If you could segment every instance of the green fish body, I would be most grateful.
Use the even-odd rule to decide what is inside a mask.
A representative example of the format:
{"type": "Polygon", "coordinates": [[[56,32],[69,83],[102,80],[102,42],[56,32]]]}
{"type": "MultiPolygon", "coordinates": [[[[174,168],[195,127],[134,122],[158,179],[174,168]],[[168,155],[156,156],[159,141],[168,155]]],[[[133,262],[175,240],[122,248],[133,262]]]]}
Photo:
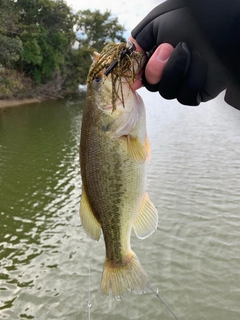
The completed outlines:
{"type": "MultiPolygon", "coordinates": [[[[82,225],[88,235],[93,239],[99,241],[102,230],[106,249],[106,257],[101,284],[101,290],[104,295],[108,295],[112,291],[113,296],[122,298],[127,292],[142,293],[147,290],[149,280],[137,257],[131,249],[130,241],[132,227],[139,238],[144,238],[148,236],[156,229],[158,220],[157,211],[146,193],[146,163],[149,157],[150,151],[146,130],[145,108],[142,99],[136,92],[132,91],[128,83],[123,81],[122,88],[124,103],[118,98],[115,110],[112,110],[112,85],[110,77],[105,76],[102,69],[88,85],[86,101],[82,122],[80,148],[80,161],[82,181],[82,194],[80,206],[80,214],[82,225]]],[[[99,56],[95,54],[95,62],[99,56]]]]}

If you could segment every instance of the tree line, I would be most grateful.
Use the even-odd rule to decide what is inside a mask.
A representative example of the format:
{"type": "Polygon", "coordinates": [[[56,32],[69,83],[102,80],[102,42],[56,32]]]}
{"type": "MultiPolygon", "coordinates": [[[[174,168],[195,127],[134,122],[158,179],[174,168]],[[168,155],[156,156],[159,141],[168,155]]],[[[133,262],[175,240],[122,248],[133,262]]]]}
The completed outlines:
{"type": "Polygon", "coordinates": [[[110,10],[102,13],[98,10],[93,11],[85,10],[74,13],[64,0],[0,0],[0,99],[15,97],[19,98],[36,97],[57,97],[77,91],[79,84],[85,83],[93,52],[102,50],[103,46],[108,42],[125,41],[123,34],[125,30],[123,26],[119,24],[117,17],[112,17],[110,10]]]}

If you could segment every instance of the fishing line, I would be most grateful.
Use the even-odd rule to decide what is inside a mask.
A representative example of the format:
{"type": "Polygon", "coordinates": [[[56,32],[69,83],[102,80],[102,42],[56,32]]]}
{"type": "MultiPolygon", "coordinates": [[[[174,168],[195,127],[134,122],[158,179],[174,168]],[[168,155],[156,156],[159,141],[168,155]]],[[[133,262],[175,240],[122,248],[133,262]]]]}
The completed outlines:
{"type": "Polygon", "coordinates": [[[169,311],[174,317],[176,320],[180,320],[181,319],[177,317],[177,316],[171,309],[167,304],[160,296],[157,291],[156,293],[150,286],[149,284],[148,286],[149,288],[156,296],[169,311]]]}
{"type": "Polygon", "coordinates": [[[92,255],[90,251],[89,265],[88,272],[88,320],[91,320],[91,305],[92,307],[91,298],[91,259],[92,255]]]}

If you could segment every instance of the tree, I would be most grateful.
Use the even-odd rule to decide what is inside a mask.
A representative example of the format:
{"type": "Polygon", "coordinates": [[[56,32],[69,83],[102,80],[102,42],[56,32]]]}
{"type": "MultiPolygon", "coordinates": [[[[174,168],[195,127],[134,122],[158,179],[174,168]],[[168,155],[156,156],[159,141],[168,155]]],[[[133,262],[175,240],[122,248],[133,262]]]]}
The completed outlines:
{"type": "Polygon", "coordinates": [[[58,0],[54,1],[50,0],[19,0],[14,3],[18,12],[20,21],[23,26],[23,31],[21,37],[23,43],[22,60],[22,68],[26,74],[34,78],[37,84],[45,83],[48,81],[58,72],[62,73],[65,64],[71,54],[72,46],[75,40],[75,35],[73,28],[76,21],[75,16],[71,11],[70,7],[62,0],[58,0]]]}
{"type": "Polygon", "coordinates": [[[18,17],[14,9],[11,1],[7,0],[1,0],[0,3],[0,45],[1,43],[0,50],[0,63],[4,66],[11,68],[15,62],[19,60],[22,49],[22,42],[19,37],[19,35],[21,32],[18,23],[18,17]]]}
{"type": "Polygon", "coordinates": [[[46,97],[63,95],[77,90],[79,84],[86,83],[86,79],[93,51],[101,51],[107,42],[126,41],[123,37],[124,27],[119,24],[117,17],[112,17],[109,10],[102,14],[99,10],[91,12],[90,10],[81,11],[76,14],[73,13],[71,9],[64,0],[0,0],[0,97],[21,96],[21,97],[39,94],[46,97]],[[78,43],[78,49],[76,49],[76,43],[78,43]]]}
{"type": "Polygon", "coordinates": [[[91,56],[94,51],[100,52],[105,45],[110,42],[125,42],[126,40],[123,36],[125,29],[122,25],[119,24],[117,17],[112,17],[111,12],[107,10],[102,14],[99,10],[93,11],[87,10],[77,12],[77,37],[79,48],[81,52],[81,72],[82,70],[81,79],[81,83],[85,83],[87,76],[89,67],[91,63],[91,56]]]}
{"type": "Polygon", "coordinates": [[[78,23],[77,32],[77,37],[79,44],[79,48],[84,47],[91,47],[96,50],[101,51],[104,46],[109,42],[120,41],[120,42],[125,41],[123,34],[125,30],[123,26],[118,23],[118,18],[111,17],[111,12],[107,10],[102,15],[99,10],[93,11],[88,10],[78,11],[78,18],[77,25],[78,23]]]}

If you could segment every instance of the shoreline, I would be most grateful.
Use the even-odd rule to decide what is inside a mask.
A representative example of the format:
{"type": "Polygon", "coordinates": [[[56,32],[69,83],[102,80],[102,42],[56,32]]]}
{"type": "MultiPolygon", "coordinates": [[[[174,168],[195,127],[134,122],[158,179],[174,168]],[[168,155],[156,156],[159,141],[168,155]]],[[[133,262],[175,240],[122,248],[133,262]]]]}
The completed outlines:
{"type": "Polygon", "coordinates": [[[16,99],[6,99],[0,100],[0,109],[5,108],[7,108],[19,106],[26,104],[38,103],[42,100],[40,100],[36,98],[29,98],[27,99],[18,99],[20,100],[16,99]]]}

